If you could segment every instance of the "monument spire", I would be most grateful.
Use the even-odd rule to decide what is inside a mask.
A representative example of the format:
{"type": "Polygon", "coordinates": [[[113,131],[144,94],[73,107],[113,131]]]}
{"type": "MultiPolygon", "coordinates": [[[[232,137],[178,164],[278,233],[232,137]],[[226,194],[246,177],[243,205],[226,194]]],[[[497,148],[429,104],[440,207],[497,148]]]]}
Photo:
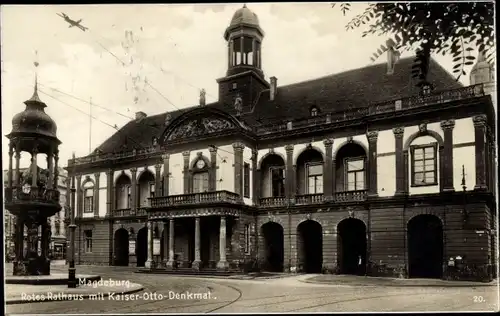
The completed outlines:
{"type": "Polygon", "coordinates": [[[32,97],[27,101],[31,101],[43,103],[40,99],[38,95],[38,68],[39,64],[38,59],[38,55],[37,51],[35,51],[35,55],[36,55],[34,63],[33,63],[35,67],[35,80],[34,91],[32,97]]]}

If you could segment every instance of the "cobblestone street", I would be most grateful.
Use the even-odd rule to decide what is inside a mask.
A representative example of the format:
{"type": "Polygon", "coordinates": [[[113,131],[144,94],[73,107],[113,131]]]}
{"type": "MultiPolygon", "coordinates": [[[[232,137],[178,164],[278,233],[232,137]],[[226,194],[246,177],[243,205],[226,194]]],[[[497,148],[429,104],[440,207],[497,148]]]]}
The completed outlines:
{"type": "Polygon", "coordinates": [[[272,279],[239,280],[235,279],[204,278],[134,273],[135,269],[126,267],[100,267],[78,266],[79,273],[100,274],[104,279],[109,278],[125,280],[144,285],[144,291],[134,294],[136,300],[127,301],[121,300],[119,296],[97,300],[47,302],[7,305],[7,314],[26,313],[143,313],[149,312],[180,313],[264,312],[390,312],[441,311],[455,312],[462,311],[498,311],[498,290],[496,286],[473,286],[469,287],[448,285],[438,286],[379,286],[372,282],[362,287],[360,281],[355,285],[344,284],[315,284],[302,282],[310,275],[298,275],[272,279]],[[184,297],[179,294],[188,292],[195,294],[191,297],[184,297]]]}

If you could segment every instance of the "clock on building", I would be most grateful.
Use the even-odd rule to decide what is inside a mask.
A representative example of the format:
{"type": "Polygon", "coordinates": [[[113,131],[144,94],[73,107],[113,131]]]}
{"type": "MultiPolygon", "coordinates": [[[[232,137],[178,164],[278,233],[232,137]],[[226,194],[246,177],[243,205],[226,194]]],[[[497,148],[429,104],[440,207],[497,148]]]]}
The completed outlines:
{"type": "Polygon", "coordinates": [[[204,168],[205,166],[205,161],[203,159],[199,159],[196,164],[197,168],[200,169],[204,168]]]}

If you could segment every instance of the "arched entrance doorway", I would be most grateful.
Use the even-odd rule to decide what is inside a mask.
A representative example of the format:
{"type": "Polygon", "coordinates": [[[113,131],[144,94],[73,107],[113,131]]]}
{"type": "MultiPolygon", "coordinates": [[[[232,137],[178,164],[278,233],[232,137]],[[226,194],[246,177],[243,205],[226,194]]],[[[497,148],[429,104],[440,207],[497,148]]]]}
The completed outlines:
{"type": "Polygon", "coordinates": [[[136,247],[136,251],[137,267],[144,267],[147,259],[147,229],[148,228],[144,227],[139,230],[137,234],[136,247]]]}
{"type": "Polygon", "coordinates": [[[408,223],[407,227],[408,241],[407,239],[408,247],[409,277],[418,278],[442,278],[443,248],[443,227],[440,219],[433,215],[425,214],[413,217],[408,223]]]}
{"type": "Polygon", "coordinates": [[[284,238],[283,229],[281,225],[277,223],[273,222],[268,222],[262,226],[261,230],[264,238],[265,262],[264,269],[271,272],[283,272],[284,254],[284,238]]]}
{"type": "Polygon", "coordinates": [[[115,232],[114,237],[114,266],[128,266],[129,260],[129,235],[127,229],[121,228],[115,232]]]}
{"type": "Polygon", "coordinates": [[[364,275],[366,270],[366,251],[367,253],[366,228],[364,222],[358,219],[348,218],[340,222],[337,227],[338,251],[338,261],[341,274],[364,275]]]}
{"type": "Polygon", "coordinates": [[[297,230],[297,239],[298,261],[302,266],[302,271],[308,273],[321,273],[322,269],[323,254],[322,251],[323,246],[322,227],[318,222],[311,220],[307,220],[298,225],[297,230]]]}

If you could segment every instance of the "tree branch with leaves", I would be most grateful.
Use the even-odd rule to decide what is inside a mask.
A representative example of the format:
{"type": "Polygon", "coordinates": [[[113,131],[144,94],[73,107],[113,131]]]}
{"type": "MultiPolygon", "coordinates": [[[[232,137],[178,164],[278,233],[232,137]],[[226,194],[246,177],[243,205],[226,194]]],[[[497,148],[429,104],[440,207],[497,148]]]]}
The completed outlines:
{"type": "MultiPolygon", "coordinates": [[[[431,54],[451,55],[453,59],[453,72],[458,80],[465,74],[465,66],[474,65],[476,57],[469,54],[477,49],[480,54],[484,54],[488,63],[492,65],[494,61],[496,51],[494,33],[494,2],[472,2],[440,3],[428,2],[426,3],[388,3],[368,4],[365,10],[351,19],[346,26],[346,30],[364,28],[362,37],[373,35],[379,36],[384,35],[392,38],[396,49],[411,51],[415,51],[416,56],[412,71],[414,77],[419,79],[419,85],[426,84],[429,70],[429,62],[431,54]]],[[[351,3],[340,3],[340,9],[345,16],[351,9],[351,3]]],[[[382,46],[374,55],[378,57],[387,47],[382,46]]],[[[331,7],[335,7],[338,3],[333,3],[331,7]]]]}

